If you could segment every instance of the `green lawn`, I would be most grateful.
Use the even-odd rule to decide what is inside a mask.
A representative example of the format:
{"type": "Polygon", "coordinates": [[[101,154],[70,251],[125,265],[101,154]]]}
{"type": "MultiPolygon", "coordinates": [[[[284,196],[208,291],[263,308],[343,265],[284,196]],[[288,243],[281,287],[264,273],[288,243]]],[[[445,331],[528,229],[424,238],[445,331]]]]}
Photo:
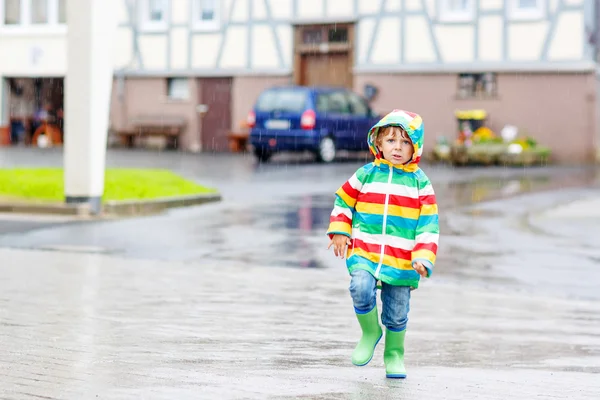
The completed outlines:
{"type": "MultiPolygon", "coordinates": [[[[216,193],[215,189],[204,187],[183,178],[167,170],[149,169],[107,169],[105,175],[105,192],[102,201],[121,200],[145,200],[176,196],[182,196],[206,193],[216,193]]],[[[20,169],[0,169],[0,198],[7,198],[37,201],[62,202],[64,198],[63,170],[58,168],[42,168],[20,169]]]]}

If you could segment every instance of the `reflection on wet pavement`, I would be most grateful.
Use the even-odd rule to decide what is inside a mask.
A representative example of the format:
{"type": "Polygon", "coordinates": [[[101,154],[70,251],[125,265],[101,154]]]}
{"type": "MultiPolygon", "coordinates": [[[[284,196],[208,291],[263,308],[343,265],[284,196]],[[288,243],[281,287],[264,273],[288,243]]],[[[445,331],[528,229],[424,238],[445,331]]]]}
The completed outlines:
{"type": "Polygon", "coordinates": [[[442,240],[434,279],[425,281],[413,297],[407,342],[408,380],[397,383],[385,379],[381,344],[372,362],[364,369],[350,366],[350,355],[359,333],[347,289],[348,277],[343,260],[333,258],[325,234],[335,189],[356,167],[351,163],[328,166],[276,164],[249,170],[241,158],[242,169],[219,169],[217,176],[203,175],[190,157],[160,162],[185,170],[203,183],[211,180],[226,193],[223,203],[171,211],[162,215],[116,221],[39,226],[0,235],[0,247],[17,247],[44,251],[3,250],[0,337],[7,350],[0,361],[0,395],[9,382],[7,397],[66,398],[216,398],[405,399],[598,399],[600,348],[598,289],[600,251],[591,238],[587,243],[546,229],[542,222],[527,218],[533,210],[544,210],[581,193],[558,189],[599,182],[590,170],[573,168],[517,169],[452,169],[436,167],[427,171],[435,186],[441,211],[442,240]]]}

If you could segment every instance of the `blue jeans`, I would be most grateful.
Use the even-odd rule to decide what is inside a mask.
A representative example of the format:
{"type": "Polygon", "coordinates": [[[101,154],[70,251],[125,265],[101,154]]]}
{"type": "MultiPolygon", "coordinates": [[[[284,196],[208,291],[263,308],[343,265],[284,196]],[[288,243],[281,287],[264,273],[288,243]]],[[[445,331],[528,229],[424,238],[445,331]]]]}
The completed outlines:
{"type": "MultiPolygon", "coordinates": [[[[410,304],[411,288],[407,286],[393,286],[382,282],[381,299],[383,308],[381,318],[383,325],[392,331],[402,331],[406,329],[410,304]]],[[[353,301],[356,314],[364,314],[370,312],[376,305],[377,281],[370,273],[364,270],[354,270],[351,274],[351,282],[349,288],[353,301]]]]}

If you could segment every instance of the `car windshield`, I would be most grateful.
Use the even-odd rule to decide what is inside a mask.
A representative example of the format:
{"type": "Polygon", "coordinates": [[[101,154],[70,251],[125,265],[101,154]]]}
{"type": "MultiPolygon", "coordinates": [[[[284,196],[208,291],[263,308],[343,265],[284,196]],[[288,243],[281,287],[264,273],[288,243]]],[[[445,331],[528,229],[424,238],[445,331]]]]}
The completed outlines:
{"type": "Polygon", "coordinates": [[[301,112],[305,110],[307,95],[307,91],[303,90],[283,89],[278,89],[276,90],[270,90],[265,92],[260,96],[256,105],[256,110],[263,112],[283,111],[284,112],[301,112]]]}

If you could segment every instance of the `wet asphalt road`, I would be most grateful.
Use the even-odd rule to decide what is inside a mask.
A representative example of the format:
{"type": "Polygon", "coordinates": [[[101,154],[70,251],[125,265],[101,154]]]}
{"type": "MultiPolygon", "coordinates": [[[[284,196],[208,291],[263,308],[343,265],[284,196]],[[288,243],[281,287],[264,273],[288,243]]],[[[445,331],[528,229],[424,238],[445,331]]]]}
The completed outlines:
{"type": "MultiPolygon", "coordinates": [[[[189,178],[222,190],[224,202],[172,211],[161,215],[114,221],[81,222],[63,218],[0,216],[0,305],[0,345],[6,350],[0,361],[0,396],[7,398],[81,399],[86,398],[172,398],[461,399],[600,399],[600,272],[596,242],[572,226],[587,223],[588,232],[600,232],[600,224],[591,224],[589,218],[555,218],[539,213],[574,199],[598,196],[599,173],[594,169],[573,167],[464,169],[430,166],[425,168],[437,191],[442,221],[442,240],[436,274],[413,297],[407,347],[408,380],[396,383],[385,379],[380,345],[370,366],[359,368],[349,366],[349,356],[358,334],[347,289],[348,279],[342,262],[327,252],[325,233],[334,192],[363,162],[349,159],[326,167],[301,158],[282,158],[258,167],[250,157],[110,151],[108,166],[167,167],[189,178]]],[[[59,151],[0,150],[0,167],[20,165],[61,165],[59,151]]]]}

